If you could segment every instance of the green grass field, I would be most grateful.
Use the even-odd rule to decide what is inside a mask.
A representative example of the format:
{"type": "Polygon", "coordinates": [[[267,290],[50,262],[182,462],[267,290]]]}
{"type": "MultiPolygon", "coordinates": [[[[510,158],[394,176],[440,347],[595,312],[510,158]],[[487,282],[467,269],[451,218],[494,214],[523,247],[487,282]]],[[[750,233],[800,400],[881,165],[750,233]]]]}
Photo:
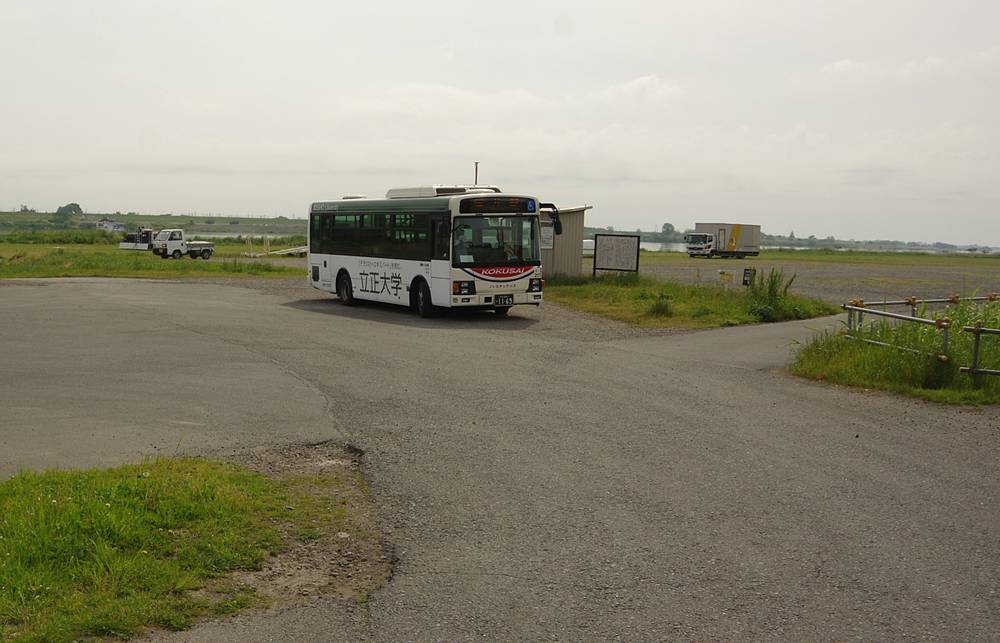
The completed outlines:
{"type": "Polygon", "coordinates": [[[240,256],[244,249],[241,245],[217,245],[216,254],[208,261],[184,257],[179,260],[161,259],[150,252],[120,250],[116,245],[98,244],[68,244],[64,245],[0,243],[0,278],[97,277],[170,278],[212,276],[263,276],[284,277],[304,275],[304,269],[273,264],[268,260],[247,259],[240,256]]]}
{"type": "MultiPolygon", "coordinates": [[[[1000,328],[1000,303],[980,304],[964,302],[933,314],[934,318],[947,317],[952,321],[947,362],[932,356],[942,348],[942,333],[934,327],[909,323],[896,324],[875,320],[866,323],[863,331],[857,333],[860,337],[888,343],[894,347],[879,346],[856,340],[845,339],[841,333],[823,333],[801,348],[791,369],[797,375],[851,386],[892,391],[933,401],[951,403],[1000,404],[1000,377],[983,375],[975,378],[959,371],[959,367],[971,365],[973,336],[958,329],[981,321],[985,327],[1000,328]]],[[[983,335],[981,342],[980,367],[1000,370],[1000,337],[983,335]]]]}
{"type": "Polygon", "coordinates": [[[165,459],[107,470],[26,472],[0,483],[0,640],[33,641],[70,641],[93,637],[128,637],[150,626],[181,630],[201,616],[226,614],[262,601],[251,589],[233,584],[225,578],[231,571],[258,568],[266,558],[284,550],[297,539],[311,539],[346,528],[349,510],[329,502],[346,483],[332,475],[307,480],[276,480],[224,463],[190,459],[165,459]]]}
{"type": "Polygon", "coordinates": [[[622,275],[600,275],[596,278],[583,277],[574,279],[556,278],[546,282],[545,299],[587,312],[648,328],[703,328],[809,318],[836,313],[837,309],[821,301],[793,295],[787,292],[788,278],[775,271],[767,276],[761,275],[754,288],[690,285],[662,281],[634,274],[622,275]]]}

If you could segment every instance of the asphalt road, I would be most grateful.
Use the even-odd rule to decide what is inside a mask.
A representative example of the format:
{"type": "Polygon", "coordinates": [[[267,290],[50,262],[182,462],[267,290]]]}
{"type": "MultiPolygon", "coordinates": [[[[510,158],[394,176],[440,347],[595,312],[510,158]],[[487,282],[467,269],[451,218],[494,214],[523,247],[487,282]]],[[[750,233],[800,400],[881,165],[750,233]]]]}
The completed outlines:
{"type": "Polygon", "coordinates": [[[258,290],[213,284],[102,280],[0,282],[0,478],[23,468],[108,465],[164,453],[221,454],[256,446],[338,439],[362,448],[386,536],[399,558],[393,581],[361,607],[319,600],[276,613],[243,615],[171,637],[176,640],[308,640],[781,638],[796,639],[993,639],[1000,630],[999,409],[959,409],[797,380],[781,372],[792,346],[824,321],[650,335],[560,309],[516,310],[506,320],[478,314],[424,321],[401,309],[367,306],[351,308],[304,288],[258,290]]]}

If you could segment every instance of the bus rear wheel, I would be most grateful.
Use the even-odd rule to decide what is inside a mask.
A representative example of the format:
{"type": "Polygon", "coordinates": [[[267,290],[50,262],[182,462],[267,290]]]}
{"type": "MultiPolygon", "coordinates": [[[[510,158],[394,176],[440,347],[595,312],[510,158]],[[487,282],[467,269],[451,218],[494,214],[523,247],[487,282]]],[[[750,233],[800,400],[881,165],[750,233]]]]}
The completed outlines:
{"type": "Polygon", "coordinates": [[[337,294],[342,303],[349,306],[354,305],[355,301],[350,277],[346,273],[342,273],[338,276],[336,290],[337,294]]]}

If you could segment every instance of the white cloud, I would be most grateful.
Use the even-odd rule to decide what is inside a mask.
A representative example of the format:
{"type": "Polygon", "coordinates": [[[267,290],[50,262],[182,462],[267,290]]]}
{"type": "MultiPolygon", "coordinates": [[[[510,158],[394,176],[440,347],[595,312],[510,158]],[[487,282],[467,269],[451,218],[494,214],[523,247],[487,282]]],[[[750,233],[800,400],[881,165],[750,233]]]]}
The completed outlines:
{"type": "Polygon", "coordinates": [[[838,75],[845,75],[865,70],[865,66],[850,59],[843,59],[838,61],[827,64],[822,67],[822,71],[827,74],[838,75]]]}
{"type": "Polygon", "coordinates": [[[612,85],[595,93],[594,98],[600,101],[609,102],[616,102],[621,101],[642,104],[660,104],[674,100],[685,95],[685,90],[678,86],[664,81],[654,74],[638,77],[623,83],[612,85]]]}
{"type": "Polygon", "coordinates": [[[944,69],[946,63],[943,59],[935,56],[928,56],[922,60],[906,62],[898,68],[898,74],[905,79],[913,79],[933,74],[944,69]]]}

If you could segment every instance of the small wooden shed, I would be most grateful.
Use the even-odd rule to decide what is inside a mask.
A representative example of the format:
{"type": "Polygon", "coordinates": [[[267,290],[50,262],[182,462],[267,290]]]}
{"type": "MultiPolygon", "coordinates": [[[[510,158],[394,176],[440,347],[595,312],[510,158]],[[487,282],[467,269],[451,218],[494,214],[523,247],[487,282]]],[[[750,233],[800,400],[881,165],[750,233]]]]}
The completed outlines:
{"type": "Polygon", "coordinates": [[[551,219],[544,209],[541,213],[541,255],[543,272],[546,277],[558,275],[570,275],[574,276],[582,274],[582,260],[584,229],[584,215],[592,206],[559,207],[559,217],[562,223],[562,235],[555,235],[551,219]]]}

